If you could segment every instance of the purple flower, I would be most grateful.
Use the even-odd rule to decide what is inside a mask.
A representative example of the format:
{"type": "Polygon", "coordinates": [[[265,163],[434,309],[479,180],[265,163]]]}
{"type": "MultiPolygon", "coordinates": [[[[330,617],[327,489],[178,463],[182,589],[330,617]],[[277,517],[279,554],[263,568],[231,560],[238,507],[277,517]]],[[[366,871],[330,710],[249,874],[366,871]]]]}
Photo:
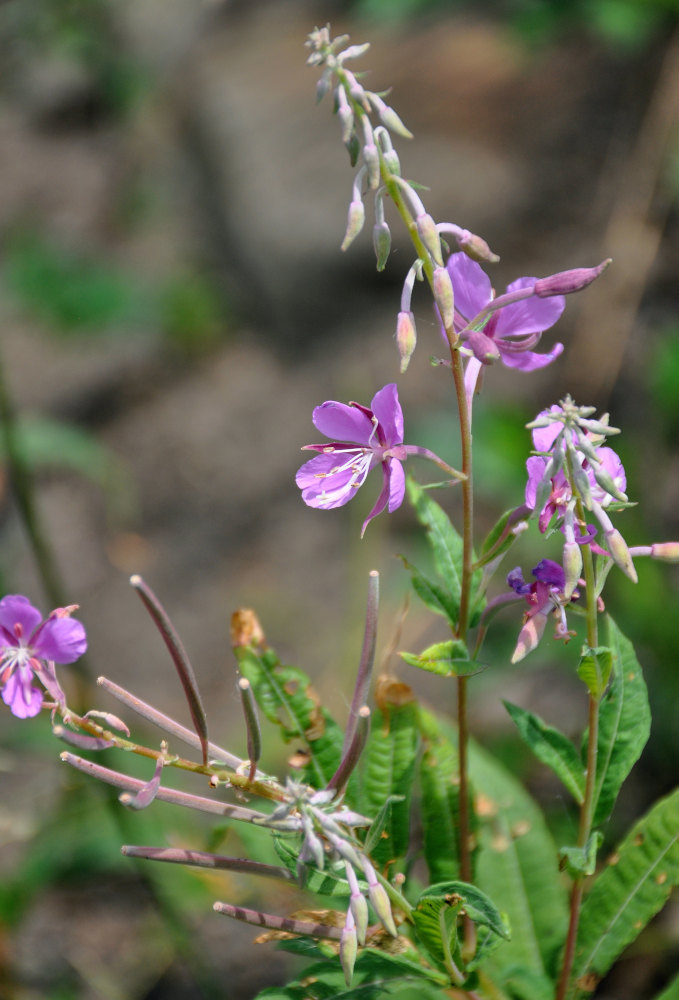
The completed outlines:
{"type": "MultiPolygon", "coordinates": [[[[539,515],[539,526],[541,533],[546,531],[554,515],[563,517],[573,498],[571,485],[562,467],[551,478],[551,490],[539,515]]],[[[535,509],[539,488],[545,477],[549,458],[540,455],[530,457],[526,463],[528,478],[525,494],[525,503],[531,510],[535,509]]],[[[594,446],[600,467],[611,479],[620,492],[624,493],[626,486],[626,474],[620,458],[614,450],[606,446],[598,447],[594,446]]],[[[534,450],[550,453],[564,424],[557,420],[546,426],[534,428],[532,434],[534,450]]],[[[591,498],[602,507],[608,506],[615,497],[598,484],[592,464],[585,458],[582,462],[582,470],[586,474],[591,498]]],[[[538,417],[548,416],[552,412],[561,412],[560,406],[555,406],[541,412],[538,417]]],[[[578,542],[591,541],[591,534],[589,538],[580,536],[578,542]]],[[[593,441],[593,436],[588,433],[587,438],[593,441]]]]}
{"type": "Polygon", "coordinates": [[[505,366],[524,371],[532,371],[547,366],[563,352],[563,344],[557,343],[549,353],[537,353],[532,350],[538,343],[543,332],[555,324],[565,308],[565,298],[560,294],[541,299],[533,293],[538,278],[522,277],[509,284],[503,297],[509,298],[507,304],[488,311],[495,298],[490,280],[479,264],[469,258],[464,252],[451,254],[446,265],[453,284],[455,303],[454,330],[472,346],[476,360],[481,363],[498,357],[505,366]]]}
{"type": "Polygon", "coordinates": [[[84,653],[87,647],[85,631],[81,623],[71,618],[70,613],[75,607],[55,610],[44,622],[39,611],[32,606],[26,597],[19,595],[9,595],[0,600],[0,683],[2,687],[2,699],[16,717],[23,718],[35,716],[42,709],[43,691],[32,684],[35,675],[54,696],[60,693],[54,670],[54,663],[72,663],[84,653]]]}
{"type": "Polygon", "coordinates": [[[401,462],[407,457],[408,449],[403,444],[403,417],[396,386],[392,382],[374,394],[370,409],[354,402],[347,404],[329,400],[313,410],[313,423],[320,432],[331,439],[331,443],[306,445],[305,449],[320,452],[297,471],[296,482],[302,491],[302,497],[307,506],[328,509],[345,505],[365,481],[371,469],[379,465],[382,469],[383,485],[375,505],[364,522],[362,535],[370,520],[387,507],[391,513],[403,503],[405,488],[405,477],[401,462]]]}
{"type": "Polygon", "coordinates": [[[515,593],[525,598],[529,606],[524,616],[523,624],[511,662],[516,663],[522,659],[537,646],[544,632],[549,616],[553,613],[557,620],[555,638],[563,639],[567,642],[574,633],[568,631],[564,607],[570,598],[565,598],[566,575],[562,566],[552,560],[544,559],[531,571],[536,581],[530,584],[524,581],[521,569],[517,567],[508,574],[507,583],[515,593]]]}

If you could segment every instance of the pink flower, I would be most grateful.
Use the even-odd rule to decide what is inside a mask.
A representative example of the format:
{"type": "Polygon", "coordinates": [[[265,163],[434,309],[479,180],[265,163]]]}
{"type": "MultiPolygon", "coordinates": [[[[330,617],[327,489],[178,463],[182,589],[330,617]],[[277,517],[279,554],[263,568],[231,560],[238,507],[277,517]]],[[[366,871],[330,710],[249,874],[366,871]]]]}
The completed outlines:
{"type": "Polygon", "coordinates": [[[306,445],[305,449],[320,452],[297,471],[296,482],[302,491],[302,498],[308,506],[323,509],[338,507],[347,503],[364,483],[371,469],[380,466],[382,473],[382,489],[373,508],[364,522],[362,535],[370,521],[387,507],[391,513],[403,503],[405,489],[405,479],[402,461],[407,457],[408,449],[403,443],[403,417],[396,386],[393,382],[375,393],[369,408],[354,402],[346,404],[330,400],[315,408],[312,422],[320,432],[331,439],[331,443],[306,445]]]}
{"type": "Polygon", "coordinates": [[[488,310],[495,298],[489,277],[479,264],[469,258],[465,253],[460,252],[450,255],[446,266],[451,278],[454,291],[455,313],[454,329],[471,347],[477,361],[483,363],[498,357],[505,366],[524,371],[531,371],[542,368],[554,361],[563,352],[563,344],[557,343],[549,353],[537,353],[532,350],[538,343],[544,331],[556,323],[565,308],[564,295],[551,295],[545,298],[539,297],[534,292],[537,279],[533,277],[521,277],[508,285],[505,294],[498,299],[495,308],[488,310]],[[499,305],[506,298],[507,304],[499,305]]]}
{"type": "Polygon", "coordinates": [[[552,613],[557,620],[555,637],[567,641],[574,633],[568,631],[564,607],[568,600],[565,596],[566,575],[562,566],[552,560],[544,559],[532,571],[536,582],[525,584],[521,569],[517,567],[508,574],[507,583],[517,594],[524,597],[528,604],[528,609],[525,613],[523,624],[511,662],[516,664],[537,646],[544,633],[548,619],[552,613]]]}
{"type": "Polygon", "coordinates": [[[43,691],[32,684],[35,675],[52,694],[60,693],[54,672],[54,663],[72,663],[84,653],[87,647],[85,631],[81,623],[69,617],[71,609],[56,609],[44,622],[39,611],[32,606],[26,597],[19,595],[9,595],[0,600],[0,683],[2,687],[2,699],[16,717],[23,718],[35,716],[42,709],[43,691]]]}

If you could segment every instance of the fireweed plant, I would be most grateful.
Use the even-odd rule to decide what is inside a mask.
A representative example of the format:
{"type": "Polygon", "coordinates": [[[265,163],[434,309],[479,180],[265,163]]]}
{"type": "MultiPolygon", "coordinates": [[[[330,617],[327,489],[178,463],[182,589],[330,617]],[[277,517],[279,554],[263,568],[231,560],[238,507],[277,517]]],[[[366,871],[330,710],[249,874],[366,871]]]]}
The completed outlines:
{"type": "MultiPolygon", "coordinates": [[[[141,577],[130,580],[163,637],[187,697],[194,729],[190,730],[104,677],[98,683],[127,710],[160,727],[165,739],[155,748],[136,743],[119,717],[96,709],[80,715],[67,706],[56,665],[70,664],[86,651],[85,632],[71,607],[55,610],[45,621],[25,597],[13,595],[0,600],[0,681],[3,701],[18,719],[49,711],[55,735],[72,746],[61,758],[80,771],[120,789],[120,802],[139,810],[157,799],[270,831],[279,864],[178,848],[125,845],[122,853],[135,858],[245,872],[307,890],[312,897],[305,911],[278,915],[215,901],[216,912],[264,928],[262,937],[305,957],[312,964],[288,987],[267,989],[260,996],[308,1000],[336,997],[468,997],[474,1000],[561,1000],[590,996],[616,960],[666,902],[679,877],[679,790],[659,802],[633,827],[604,863],[597,855],[621,785],[640,755],[649,734],[649,708],[643,676],[632,645],[605,612],[601,593],[612,568],[636,582],[635,559],[645,557],[679,562],[679,542],[629,547],[620,530],[628,502],[624,467],[609,442],[619,433],[608,418],[566,396],[532,420],[525,492],[477,545],[473,520],[472,415],[485,367],[495,363],[529,373],[557,360],[564,346],[535,350],[566,307],[568,297],[598,278],[609,262],[538,278],[521,276],[496,296],[486,267],[498,259],[483,239],[454,223],[434,221],[414,184],[403,178],[393,139],[412,137],[395,112],[348,67],[368,50],[322,28],[308,36],[309,64],[320,70],[317,97],[331,96],[355,173],[343,251],[364,227],[366,197],[374,201],[373,237],[378,270],[384,269],[391,245],[385,209],[401,217],[414,246],[414,261],[406,276],[395,328],[402,374],[417,344],[411,297],[416,279],[429,285],[449,368],[461,445],[461,470],[454,470],[425,447],[408,443],[396,383],[378,388],[370,403],[328,401],[315,408],[312,421],[325,442],[304,446],[315,453],[296,473],[303,501],[324,510],[347,504],[363,486],[378,493],[365,523],[409,498],[433,556],[435,574],[426,575],[404,558],[415,594],[450,627],[450,638],[402,659],[457,690],[457,719],[443,721],[417,702],[409,686],[386,676],[372,684],[378,612],[378,575],[369,575],[364,641],[345,729],[316,698],[305,673],[278,660],[252,610],[241,609],[232,616],[232,640],[245,725],[243,746],[230,751],[212,742],[193,669],[166,612],[141,577]],[[505,704],[522,740],[563,785],[579,818],[572,843],[556,844],[536,803],[506,767],[471,740],[467,719],[468,684],[480,668],[483,642],[499,611],[515,617],[517,637],[511,663],[519,662],[545,640],[570,641],[574,619],[584,620],[585,644],[568,646],[588,705],[588,722],[579,745],[526,708],[505,704]],[[433,462],[445,472],[445,485],[461,493],[462,522],[456,527],[428,490],[404,473],[417,459],[433,462]],[[279,727],[284,741],[293,743],[292,774],[283,780],[261,771],[259,711],[279,727]],[[90,753],[110,746],[148,758],[150,775],[146,782],[99,765],[90,753]],[[507,567],[507,555],[533,518],[546,551],[535,567],[507,567]],[[162,782],[167,767],[191,771],[202,779],[202,795],[173,790],[162,782]],[[197,752],[192,758],[177,751],[181,743],[197,752]]],[[[664,1000],[679,997],[679,975],[658,996],[664,1000]]]]}

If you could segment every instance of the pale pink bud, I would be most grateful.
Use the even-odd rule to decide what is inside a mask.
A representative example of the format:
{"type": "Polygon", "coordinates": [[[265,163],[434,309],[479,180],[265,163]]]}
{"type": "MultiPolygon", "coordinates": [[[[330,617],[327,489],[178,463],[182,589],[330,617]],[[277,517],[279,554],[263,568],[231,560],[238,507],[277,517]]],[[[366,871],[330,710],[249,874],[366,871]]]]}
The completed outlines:
{"type": "Polygon", "coordinates": [[[428,213],[425,212],[418,215],[415,220],[419,236],[437,266],[443,267],[440,237],[433,219],[428,213]]]}
{"type": "Polygon", "coordinates": [[[564,598],[569,600],[575,589],[582,574],[583,562],[581,547],[574,541],[567,541],[564,546],[563,553],[563,566],[565,574],[564,598]]]}
{"type": "Polygon", "coordinates": [[[538,612],[526,621],[519,634],[516,647],[511,659],[511,663],[514,664],[520,661],[537,646],[544,633],[548,618],[544,613],[538,612]]]}
{"type": "Polygon", "coordinates": [[[401,362],[400,370],[403,374],[408,367],[410,359],[415,349],[417,340],[414,316],[412,312],[400,311],[397,318],[396,340],[401,362]]]}
{"type": "Polygon", "coordinates": [[[459,247],[468,257],[477,262],[484,262],[497,263],[501,258],[492,251],[485,240],[467,230],[463,230],[460,234],[456,236],[456,241],[459,247]]]}
{"type": "Polygon", "coordinates": [[[339,956],[346,984],[348,988],[351,986],[358,945],[357,938],[357,934],[351,909],[347,911],[346,923],[341,933],[339,952],[339,956]]]}
{"type": "Polygon", "coordinates": [[[349,863],[345,861],[345,868],[349,884],[351,889],[350,906],[356,926],[356,931],[358,940],[361,945],[365,945],[368,923],[368,906],[365,898],[360,891],[357,879],[353,869],[349,863]]]}
{"type": "Polygon", "coordinates": [[[447,269],[443,267],[435,267],[433,274],[433,294],[441,316],[444,326],[448,329],[453,328],[454,318],[454,294],[452,282],[449,273],[447,269]]]}
{"type": "Polygon", "coordinates": [[[370,901],[384,928],[394,937],[398,935],[388,895],[383,886],[378,882],[374,868],[366,858],[361,858],[362,864],[368,885],[370,901]]]}
{"type": "Polygon", "coordinates": [[[485,365],[489,365],[500,359],[501,356],[498,348],[494,341],[481,331],[473,331],[469,336],[467,343],[469,347],[473,350],[475,358],[485,365]]]}
{"type": "Polygon", "coordinates": [[[614,528],[605,532],[606,545],[609,551],[616,564],[632,582],[637,583],[638,579],[637,575],[629,549],[621,534],[617,529],[614,528]]]}
{"type": "Polygon", "coordinates": [[[594,268],[581,268],[564,271],[537,280],[534,287],[534,294],[538,297],[549,297],[569,294],[583,289],[597,278],[608,266],[611,262],[610,257],[594,268]]]}
{"type": "Polygon", "coordinates": [[[365,209],[362,200],[352,200],[349,206],[347,228],[340,249],[345,252],[361,231],[365,221],[365,209]]]}
{"type": "Polygon", "coordinates": [[[651,545],[651,557],[657,559],[669,562],[679,562],[679,542],[665,542],[661,543],[656,543],[651,545]]]}

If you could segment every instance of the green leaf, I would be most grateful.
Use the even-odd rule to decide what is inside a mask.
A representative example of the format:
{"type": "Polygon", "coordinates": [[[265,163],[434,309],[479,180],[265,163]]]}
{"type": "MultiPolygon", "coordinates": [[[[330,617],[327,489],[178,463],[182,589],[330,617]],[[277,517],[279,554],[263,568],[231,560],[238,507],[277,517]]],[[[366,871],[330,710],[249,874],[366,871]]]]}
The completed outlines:
{"type": "Polygon", "coordinates": [[[370,856],[381,839],[388,821],[392,804],[404,801],[404,796],[398,795],[389,795],[385,801],[367,831],[363,847],[366,854],[370,856]]]}
{"type": "Polygon", "coordinates": [[[596,868],[597,854],[603,840],[603,836],[599,831],[595,831],[590,837],[584,847],[572,846],[565,846],[559,849],[560,868],[567,870],[573,878],[592,875],[596,868]]]}
{"type": "Polygon", "coordinates": [[[369,816],[376,815],[389,796],[400,796],[399,800],[391,803],[381,839],[374,849],[372,855],[374,861],[379,864],[403,857],[408,850],[412,788],[417,749],[417,733],[415,725],[416,705],[412,702],[402,705],[388,705],[388,712],[377,710],[373,716],[369,739],[363,754],[361,777],[362,795],[360,811],[369,816]]]}
{"type": "Polygon", "coordinates": [[[679,1000],[679,973],[655,999],[656,1000],[679,1000]]]}
{"type": "Polygon", "coordinates": [[[673,886],[679,884],[679,789],[655,805],[643,819],[635,825],[596,880],[582,907],[573,968],[574,997],[591,992],[595,984],[608,970],[616,959],[667,901],[673,886]]]}
{"type": "Polygon", "coordinates": [[[429,871],[429,881],[435,883],[459,877],[459,769],[457,752],[452,743],[439,732],[435,732],[429,737],[425,736],[425,749],[420,761],[419,776],[420,781],[424,855],[429,871]]]}
{"type": "Polygon", "coordinates": [[[454,880],[433,885],[423,892],[417,902],[413,915],[414,922],[418,935],[433,958],[444,966],[447,958],[458,950],[458,919],[465,913],[479,926],[487,928],[492,934],[507,940],[510,936],[509,928],[488,896],[476,887],[464,882],[454,880]]]}
{"type": "MultiPolygon", "coordinates": [[[[305,865],[305,875],[304,888],[319,895],[348,898],[351,894],[351,890],[345,876],[344,862],[338,862],[334,864],[328,864],[324,871],[310,865],[305,865]]],[[[296,873],[299,853],[299,840],[287,840],[282,837],[274,835],[273,844],[276,853],[283,864],[291,871],[296,873]]],[[[359,879],[359,884],[363,890],[367,892],[367,883],[359,879]]]]}
{"type": "Polygon", "coordinates": [[[614,805],[622,784],[641,754],[650,734],[650,712],[646,688],[641,668],[631,643],[619,630],[610,616],[607,620],[608,644],[612,654],[612,681],[600,705],[597,769],[594,793],[593,826],[599,825],[608,817],[614,805]]]}
{"type": "Polygon", "coordinates": [[[538,716],[507,701],[502,702],[516,725],[520,735],[539,760],[554,771],[580,806],[584,802],[585,782],[584,769],[578,753],[570,740],[558,730],[548,725],[538,716]]]}
{"type": "Polygon", "coordinates": [[[434,582],[429,580],[412,565],[405,557],[401,556],[404,565],[411,575],[411,582],[415,592],[429,610],[446,617],[452,628],[456,628],[459,613],[459,602],[445,588],[434,582]]]}
{"type": "Polygon", "coordinates": [[[398,652],[404,661],[410,665],[429,672],[448,677],[459,676],[469,676],[482,671],[484,667],[481,663],[469,660],[466,644],[460,640],[450,640],[434,644],[418,655],[404,652],[398,652]]]}
{"type": "Polygon", "coordinates": [[[415,509],[419,521],[427,530],[428,540],[432,550],[436,569],[443,580],[449,593],[459,609],[463,554],[463,540],[450,521],[443,509],[412,479],[408,477],[407,484],[408,497],[415,509]]]}
{"type": "Polygon", "coordinates": [[[491,894],[500,911],[508,917],[513,939],[489,956],[486,968],[491,976],[503,980],[513,970],[522,966],[541,981],[549,978],[555,953],[563,944],[568,918],[567,894],[558,871],[557,850],[540,810],[525,789],[503,765],[472,742],[470,746],[470,771],[476,794],[476,808],[479,826],[477,836],[479,846],[476,861],[476,881],[480,888],[491,894]]]}
{"type": "Polygon", "coordinates": [[[301,739],[306,741],[310,752],[310,760],[304,772],[305,779],[316,788],[324,787],[335,772],[340,760],[343,738],[341,729],[319,702],[311,686],[310,678],[301,670],[293,666],[282,665],[274,651],[270,649],[259,651],[252,647],[240,646],[234,650],[242,675],[250,681],[259,707],[270,721],[280,726],[285,740],[301,739]]]}
{"type": "Polygon", "coordinates": [[[594,698],[598,700],[603,694],[608,684],[613,666],[612,653],[608,647],[598,647],[594,648],[585,646],[582,652],[581,659],[577,669],[578,675],[583,681],[594,698]]]}

